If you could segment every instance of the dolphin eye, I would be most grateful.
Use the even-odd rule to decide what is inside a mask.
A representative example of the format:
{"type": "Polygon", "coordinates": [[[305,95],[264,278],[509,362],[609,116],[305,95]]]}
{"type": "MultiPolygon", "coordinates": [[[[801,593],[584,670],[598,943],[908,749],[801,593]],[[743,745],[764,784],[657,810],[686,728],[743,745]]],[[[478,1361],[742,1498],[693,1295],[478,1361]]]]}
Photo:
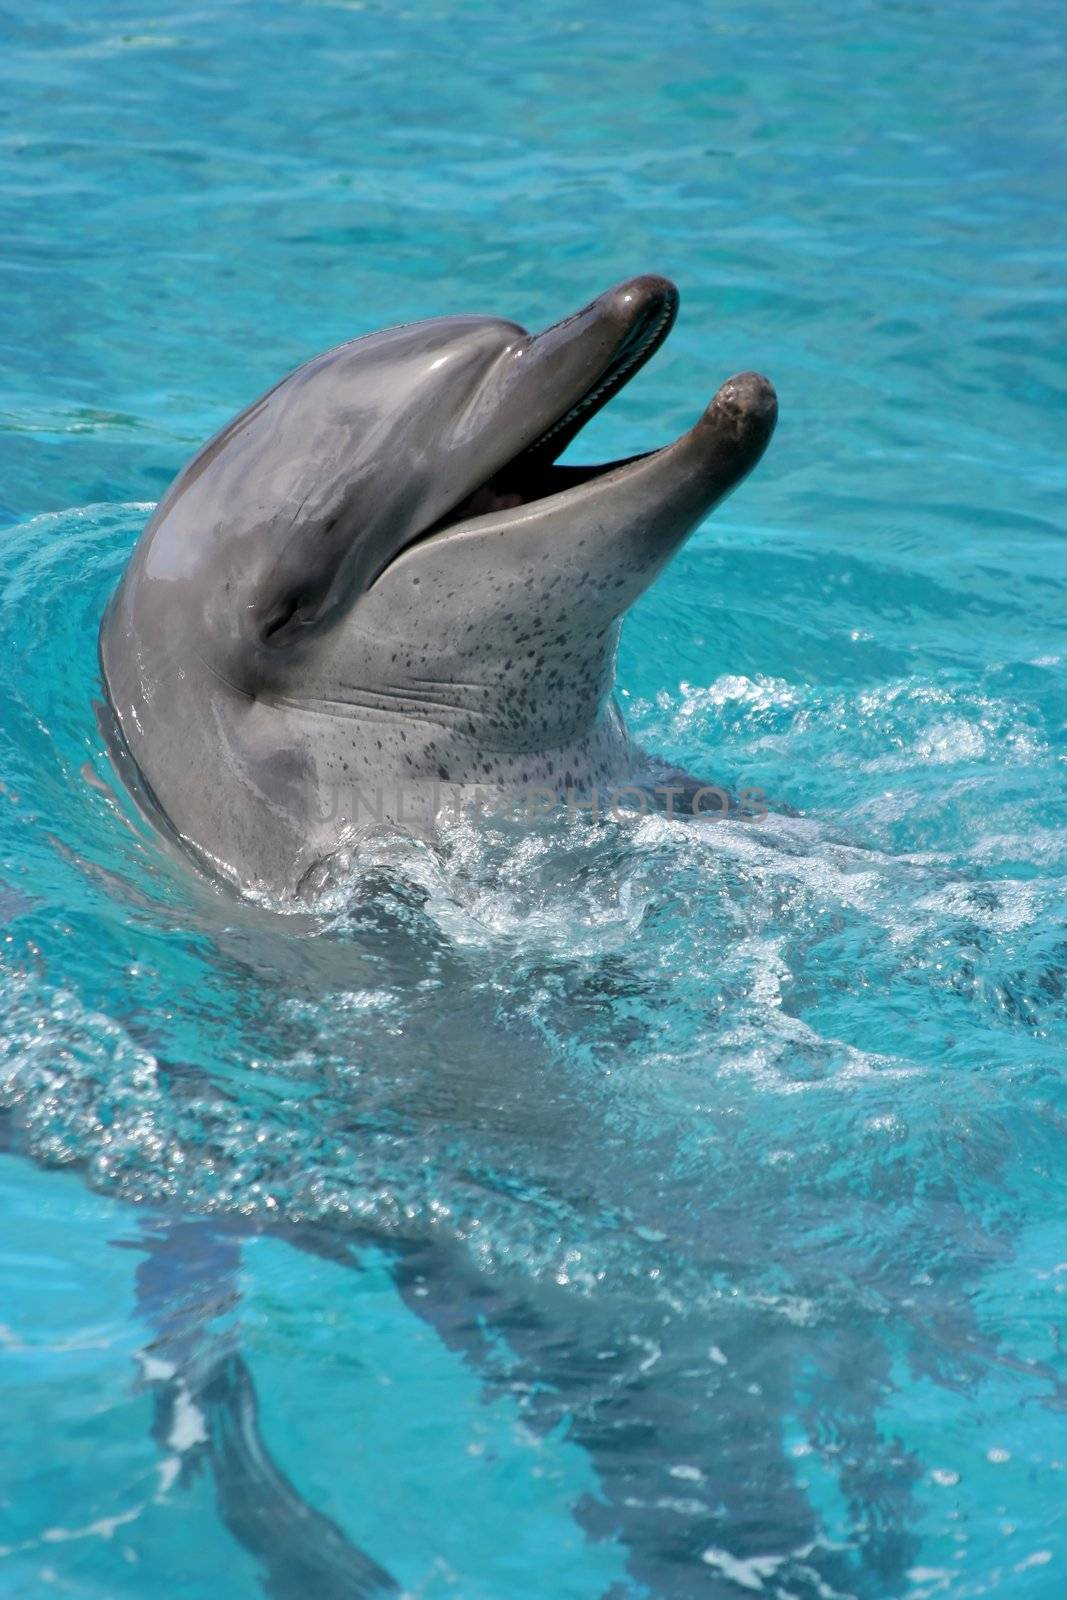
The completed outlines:
{"type": "Polygon", "coordinates": [[[309,548],[305,547],[301,564],[300,589],[281,596],[264,620],[260,637],[266,643],[277,646],[288,642],[287,635],[319,619],[322,606],[335,573],[337,558],[336,540],[331,538],[341,521],[340,513],[328,517],[316,531],[314,544],[309,548]]]}
{"type": "Polygon", "coordinates": [[[285,598],[274,611],[264,624],[262,635],[264,642],[276,644],[280,642],[279,637],[293,622],[300,610],[301,596],[292,595],[285,598]]]}

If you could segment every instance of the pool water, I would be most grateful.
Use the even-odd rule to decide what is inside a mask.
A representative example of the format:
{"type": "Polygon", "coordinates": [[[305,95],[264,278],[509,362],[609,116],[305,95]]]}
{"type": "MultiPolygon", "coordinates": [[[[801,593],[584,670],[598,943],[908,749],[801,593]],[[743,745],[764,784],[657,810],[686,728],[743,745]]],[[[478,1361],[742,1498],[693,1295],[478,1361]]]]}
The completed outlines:
{"type": "Polygon", "coordinates": [[[242,0],[183,6],[40,0],[0,21],[0,521],[0,1187],[0,1595],[345,1598],[400,1590],[424,1600],[636,1600],[637,1596],[1049,1600],[1067,1592],[1067,1158],[1065,362],[1063,40],[1055,8],[986,0],[608,5],[242,0]],[[759,471],[693,539],[627,621],[619,663],[621,702],[642,742],[712,781],[756,785],[797,811],[750,824],[641,820],[454,828],[439,847],[382,843],[313,915],[283,916],[221,898],[161,853],[116,784],[96,722],[98,617],[151,506],[197,444],[288,368],[344,337],[428,314],[486,310],[539,328],[637,271],[667,272],[683,290],[679,328],[651,366],[590,427],[574,457],[632,453],[674,438],[733,370],[765,370],[781,395],[780,429],[759,471]]]}

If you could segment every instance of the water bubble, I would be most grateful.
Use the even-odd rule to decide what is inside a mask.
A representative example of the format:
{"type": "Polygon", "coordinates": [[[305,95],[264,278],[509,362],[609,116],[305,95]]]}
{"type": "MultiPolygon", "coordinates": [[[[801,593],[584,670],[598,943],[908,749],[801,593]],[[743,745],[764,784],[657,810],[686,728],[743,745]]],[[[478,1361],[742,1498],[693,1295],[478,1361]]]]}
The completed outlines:
{"type": "Polygon", "coordinates": [[[931,1471],[930,1476],[933,1482],[944,1487],[951,1487],[957,1485],[960,1481],[960,1474],[953,1469],[939,1468],[931,1471]]]}

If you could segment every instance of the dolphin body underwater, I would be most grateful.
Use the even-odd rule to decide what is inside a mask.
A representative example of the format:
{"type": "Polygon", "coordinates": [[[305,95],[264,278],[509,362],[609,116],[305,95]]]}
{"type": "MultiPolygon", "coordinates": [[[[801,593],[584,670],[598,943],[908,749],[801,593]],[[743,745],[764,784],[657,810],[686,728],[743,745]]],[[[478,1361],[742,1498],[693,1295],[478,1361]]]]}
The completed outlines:
{"type": "MultiPolygon", "coordinates": [[[[612,692],[620,620],[701,520],[757,463],[774,429],[778,405],[770,383],[750,372],[729,379],[691,430],[663,450],[598,466],[557,466],[557,457],[662,344],[676,317],[678,293],[666,278],[642,275],[619,285],[537,336],[499,318],[457,315],[394,328],[345,343],[301,366],[222,429],[177,477],[140,538],[100,629],[100,657],[123,774],[159,824],[216,876],[271,898],[314,894],[362,824],[388,823],[430,836],[443,794],[566,794],[634,783],[653,789],[657,776],[629,738],[612,692]]],[[[659,780],[689,795],[700,785],[661,770],[659,780]]]]}
{"type": "MultiPolygon", "coordinates": [[[[155,825],[212,877],[272,902],[314,897],[360,826],[353,797],[370,796],[381,820],[430,838],[444,785],[476,793],[657,784],[688,795],[696,782],[652,763],[630,740],[613,696],[615,650],[623,616],[700,521],[757,463],[776,424],[776,395],[765,378],[745,372],[724,383],[694,427],[666,449],[600,466],[557,466],[557,456],[667,338],[678,297],[668,280],[645,275],[622,284],[536,337],[504,320],[453,316],[395,328],[346,343],[300,367],[223,429],[177,477],[140,539],[101,626],[100,650],[117,768],[155,825]]],[[[675,1597],[738,1593],[731,1575],[780,1571],[803,1600],[847,1578],[847,1565],[816,1550],[818,1521],[778,1447],[786,1392],[709,1403],[719,1371],[703,1317],[622,1301],[590,1306],[547,1283],[495,1282],[454,1245],[330,1225],[154,1215],[139,1230],[138,1313],[154,1334],[143,1368],[157,1395],[156,1436],[180,1478],[209,1464],[222,1521],[258,1561],[266,1591],[279,1600],[345,1600],[397,1593],[394,1579],[300,1496],[270,1457],[259,1432],[255,1388],[233,1329],[218,1324],[237,1299],[242,1240],[265,1230],[310,1253],[358,1267],[364,1248],[387,1250],[400,1296],[454,1348],[491,1373],[492,1328],[529,1372],[525,1420],[547,1436],[564,1428],[591,1458],[605,1497],[580,1516],[595,1538],[620,1538],[639,1593],[675,1597]],[[735,1554],[710,1567],[700,1545],[679,1545],[671,1524],[679,1488],[667,1474],[677,1461],[701,1461],[710,1530],[736,1529],[735,1554]],[[782,1547],[797,1554],[765,1564],[765,1508],[782,1547]],[[761,1511],[754,1522],[751,1483],[757,1456],[761,1511]]],[[[487,1079],[505,1070],[530,1093],[531,1120],[562,1112],[537,1100],[546,1060],[500,1029],[490,1005],[472,994],[456,1042],[442,1019],[441,1058],[483,1059],[487,1079]]],[[[704,1255],[707,1242],[679,1218],[657,1217],[654,1183],[648,1213],[704,1255]]],[[[204,1068],[164,1063],[173,1078],[209,1084],[204,1068]]]]}

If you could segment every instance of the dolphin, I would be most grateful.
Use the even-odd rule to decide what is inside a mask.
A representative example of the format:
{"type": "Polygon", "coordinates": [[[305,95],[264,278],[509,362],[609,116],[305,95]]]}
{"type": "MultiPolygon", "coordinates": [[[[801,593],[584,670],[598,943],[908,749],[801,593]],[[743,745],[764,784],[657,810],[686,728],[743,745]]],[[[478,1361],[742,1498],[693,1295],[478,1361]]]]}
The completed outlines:
{"type": "Polygon", "coordinates": [[[431,837],[445,784],[459,794],[571,793],[632,782],[648,765],[629,737],[612,690],[621,619],[698,523],[757,463],[773,431],[778,407],[771,383],[750,371],[728,379],[692,428],[665,449],[597,466],[559,466],[557,457],[662,344],[675,320],[679,294],[665,277],[631,278],[536,336],[498,317],[450,316],[399,326],[346,342],[302,365],[228,423],[179,474],[142,534],[101,624],[100,659],[118,768],[157,824],[214,876],[257,895],[301,899],[321,886],[359,829],[384,824],[431,837]]]}

